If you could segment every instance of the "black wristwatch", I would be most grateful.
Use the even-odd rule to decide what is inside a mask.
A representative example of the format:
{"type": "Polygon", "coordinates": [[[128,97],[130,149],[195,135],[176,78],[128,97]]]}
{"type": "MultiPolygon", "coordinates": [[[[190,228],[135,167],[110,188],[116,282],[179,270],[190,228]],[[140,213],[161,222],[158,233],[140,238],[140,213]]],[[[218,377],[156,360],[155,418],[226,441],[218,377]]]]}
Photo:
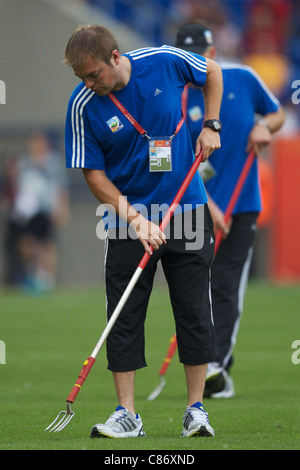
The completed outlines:
{"type": "Polygon", "coordinates": [[[208,120],[204,121],[203,127],[207,127],[211,128],[214,132],[219,132],[220,134],[222,127],[222,125],[220,121],[216,119],[211,119],[213,120],[208,120]]]}

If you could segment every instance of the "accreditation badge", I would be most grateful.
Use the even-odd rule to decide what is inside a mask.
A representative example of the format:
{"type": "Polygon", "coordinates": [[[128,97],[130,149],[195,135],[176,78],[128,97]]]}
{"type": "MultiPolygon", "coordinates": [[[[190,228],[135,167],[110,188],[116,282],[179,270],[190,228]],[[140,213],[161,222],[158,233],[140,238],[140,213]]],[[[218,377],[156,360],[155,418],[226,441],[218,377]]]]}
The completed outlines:
{"type": "Polygon", "coordinates": [[[154,137],[149,140],[149,168],[150,172],[157,172],[157,171],[161,172],[172,171],[172,161],[171,142],[171,138],[161,137],[154,137]]]}
{"type": "Polygon", "coordinates": [[[207,160],[205,162],[201,163],[198,169],[204,183],[206,182],[215,176],[216,176],[216,171],[212,164],[207,160]]]}

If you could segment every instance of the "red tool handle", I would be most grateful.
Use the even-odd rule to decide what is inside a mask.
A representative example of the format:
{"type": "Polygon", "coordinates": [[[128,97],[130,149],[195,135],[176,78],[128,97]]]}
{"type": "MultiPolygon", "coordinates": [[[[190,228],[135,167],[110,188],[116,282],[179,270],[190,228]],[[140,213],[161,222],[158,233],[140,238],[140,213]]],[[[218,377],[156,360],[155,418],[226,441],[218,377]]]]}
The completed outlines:
{"type": "Polygon", "coordinates": [[[84,363],[80,373],[75,384],[74,385],[66,401],[72,403],[73,403],[82,386],[95,362],[95,358],[94,358],[90,356],[84,363]]]}
{"type": "Polygon", "coordinates": [[[177,341],[176,334],[171,338],[170,343],[170,345],[163,363],[159,372],[159,375],[165,375],[165,374],[173,356],[177,348],[177,341]]]}
{"type": "MultiPolygon", "coordinates": [[[[224,215],[224,218],[227,223],[233,211],[250,170],[250,169],[255,158],[255,154],[254,151],[251,151],[248,156],[246,160],[243,168],[235,187],[231,197],[224,215]]],[[[162,365],[160,370],[159,375],[164,375],[168,368],[177,346],[176,334],[175,333],[171,340],[171,343],[165,359],[162,365]]],[[[223,237],[223,233],[220,229],[216,236],[215,243],[215,254],[219,247],[223,237]]]]}
{"type": "MultiPolygon", "coordinates": [[[[227,223],[234,209],[243,187],[246,179],[248,175],[253,162],[255,158],[255,154],[254,151],[251,151],[248,156],[246,160],[243,168],[235,187],[227,207],[224,215],[224,219],[227,223]]],[[[223,234],[221,230],[216,234],[215,245],[215,253],[216,253],[223,238],[223,234]]]]}
{"type": "MultiPolygon", "coordinates": [[[[176,195],[174,198],[172,203],[165,215],[159,227],[161,231],[164,231],[173,215],[181,200],[185,192],[196,172],[203,158],[203,152],[201,149],[199,156],[195,158],[194,162],[185,178],[176,195]]],[[[149,260],[151,255],[145,253],[138,266],[139,268],[144,269],[147,264],[149,260]]],[[[153,251],[152,247],[149,248],[153,251]]]]}

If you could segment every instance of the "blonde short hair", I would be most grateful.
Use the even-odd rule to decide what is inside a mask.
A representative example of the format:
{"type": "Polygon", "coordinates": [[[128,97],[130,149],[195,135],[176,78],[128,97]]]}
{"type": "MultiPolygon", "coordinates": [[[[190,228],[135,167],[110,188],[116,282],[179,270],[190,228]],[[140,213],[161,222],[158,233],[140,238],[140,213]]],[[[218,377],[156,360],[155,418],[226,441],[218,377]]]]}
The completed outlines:
{"type": "Polygon", "coordinates": [[[99,25],[79,25],[70,38],[65,51],[63,63],[72,66],[76,66],[86,62],[89,56],[94,57],[97,61],[102,61],[108,64],[110,63],[111,54],[113,50],[119,50],[118,44],[114,36],[109,29],[99,25]]]}

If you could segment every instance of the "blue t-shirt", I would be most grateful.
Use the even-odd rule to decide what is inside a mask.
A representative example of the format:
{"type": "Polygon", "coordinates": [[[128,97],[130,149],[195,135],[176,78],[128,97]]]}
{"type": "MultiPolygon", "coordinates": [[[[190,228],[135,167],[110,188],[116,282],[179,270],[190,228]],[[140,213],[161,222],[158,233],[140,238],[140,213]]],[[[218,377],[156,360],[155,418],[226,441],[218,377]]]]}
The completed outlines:
{"type": "MultiPolygon", "coordinates": [[[[185,122],[172,141],[172,171],[162,172],[149,172],[149,146],[148,139],[141,136],[108,96],[99,96],[80,82],[71,96],[68,107],[65,132],[66,164],[67,168],[83,168],[105,170],[106,175],[129,201],[133,205],[143,204],[147,209],[149,219],[154,220],[158,218],[151,213],[151,205],[160,205],[169,206],[194,160],[194,154],[189,133],[185,122]]],[[[145,130],[150,137],[170,137],[174,133],[181,116],[181,95],[184,87],[189,81],[202,88],[206,79],[206,59],[167,45],[157,48],[144,48],[124,54],[130,60],[132,68],[130,80],[124,88],[114,93],[117,99],[145,130]]],[[[181,201],[182,210],[206,203],[207,199],[205,188],[200,176],[197,171],[181,201]]]]}
{"type": "MultiPolygon", "coordinates": [[[[246,148],[249,134],[255,122],[255,114],[264,115],[278,110],[279,102],[252,68],[246,66],[231,64],[221,64],[223,79],[223,96],[220,113],[220,119],[222,123],[221,140],[221,148],[215,151],[209,158],[209,162],[213,167],[215,175],[205,183],[206,190],[219,207],[225,212],[235,186],[247,157],[246,148]]],[[[255,159],[233,213],[248,212],[261,211],[261,201],[258,174],[257,160],[255,159]]],[[[189,87],[188,93],[187,122],[194,148],[203,123],[204,111],[204,102],[201,90],[189,87]]]]}

